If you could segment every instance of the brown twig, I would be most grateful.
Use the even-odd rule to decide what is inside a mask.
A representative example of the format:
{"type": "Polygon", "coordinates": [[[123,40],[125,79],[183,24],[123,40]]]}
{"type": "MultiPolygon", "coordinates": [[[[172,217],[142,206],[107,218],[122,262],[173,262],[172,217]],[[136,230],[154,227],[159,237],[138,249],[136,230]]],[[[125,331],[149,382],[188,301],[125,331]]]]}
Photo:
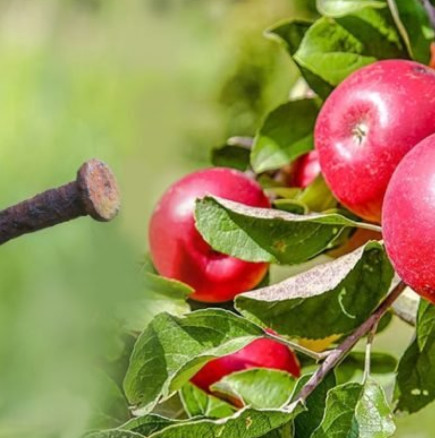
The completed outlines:
{"type": "Polygon", "coordinates": [[[303,387],[297,396],[289,407],[291,410],[295,404],[304,403],[308,397],[322,381],[330,371],[336,367],[346,356],[360,339],[367,334],[386,312],[407,286],[401,281],[382,302],[371,316],[353,333],[349,336],[337,347],[333,350],[331,350],[326,358],[309,380],[303,387]]]}
{"type": "Polygon", "coordinates": [[[100,161],[93,159],[83,164],[78,171],[76,180],[60,187],[48,190],[30,199],[23,201],[0,212],[0,245],[21,235],[39,230],[83,216],[89,215],[96,220],[105,222],[113,219],[119,211],[120,200],[119,191],[115,178],[108,166],[100,161]]]}

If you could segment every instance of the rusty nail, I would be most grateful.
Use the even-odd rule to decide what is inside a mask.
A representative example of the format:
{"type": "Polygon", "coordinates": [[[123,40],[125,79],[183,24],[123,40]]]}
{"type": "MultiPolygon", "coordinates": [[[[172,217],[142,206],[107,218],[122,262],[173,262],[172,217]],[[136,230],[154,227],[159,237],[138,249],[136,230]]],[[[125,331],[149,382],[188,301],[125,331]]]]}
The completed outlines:
{"type": "Polygon", "coordinates": [[[27,200],[23,201],[0,212],[0,245],[14,238],[83,216],[89,216],[98,221],[107,222],[111,220],[117,215],[120,205],[120,198],[119,189],[115,177],[109,167],[104,163],[95,159],[91,159],[83,164],[78,170],[76,180],[57,188],[50,189],[27,200]]]}

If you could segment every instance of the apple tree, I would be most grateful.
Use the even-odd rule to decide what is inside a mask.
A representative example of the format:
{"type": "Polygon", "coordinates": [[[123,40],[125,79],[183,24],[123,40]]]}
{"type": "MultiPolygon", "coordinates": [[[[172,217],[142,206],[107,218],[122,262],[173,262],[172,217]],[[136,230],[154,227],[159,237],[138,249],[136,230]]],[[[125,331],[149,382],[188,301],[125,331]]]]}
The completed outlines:
{"type": "Polygon", "coordinates": [[[114,406],[98,427],[86,434],[87,438],[321,438],[336,437],[385,438],[395,435],[395,414],[414,413],[435,400],[435,226],[433,220],[435,209],[435,72],[431,67],[431,45],[434,39],[434,9],[428,0],[317,0],[318,18],[314,21],[284,20],[268,29],[264,35],[279,42],[300,70],[298,95],[269,113],[253,138],[233,137],[212,152],[211,168],[195,172],[172,185],[162,197],[153,214],[149,232],[150,254],[144,265],[145,288],[155,296],[154,318],[144,327],[141,302],[123,316],[128,348],[118,372],[124,388],[117,388],[114,406]],[[375,335],[389,329],[395,317],[415,326],[415,337],[400,359],[374,349],[375,335]],[[292,275],[281,281],[273,281],[273,265],[293,266],[292,275]]]}

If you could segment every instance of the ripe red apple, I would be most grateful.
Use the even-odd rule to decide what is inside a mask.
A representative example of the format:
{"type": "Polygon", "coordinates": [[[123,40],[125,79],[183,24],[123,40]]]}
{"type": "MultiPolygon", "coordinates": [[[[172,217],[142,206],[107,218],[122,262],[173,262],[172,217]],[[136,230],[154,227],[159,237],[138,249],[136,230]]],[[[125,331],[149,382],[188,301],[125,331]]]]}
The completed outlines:
{"type": "Polygon", "coordinates": [[[431,135],[416,146],[405,156],[397,168],[392,177],[386,193],[382,212],[383,234],[387,252],[398,274],[411,288],[424,297],[435,303],[435,202],[435,135],[431,135]]]}
{"type": "Polygon", "coordinates": [[[193,173],[177,182],[165,193],[156,207],[152,216],[149,228],[149,239],[151,256],[156,269],[161,275],[182,281],[196,289],[191,299],[204,302],[223,302],[231,300],[239,293],[252,289],[262,280],[268,269],[268,264],[246,262],[214,251],[203,239],[195,227],[194,211],[196,199],[209,195],[214,195],[251,206],[269,208],[270,203],[258,183],[238,171],[226,168],[212,168],[193,173]]]}
{"type": "Polygon", "coordinates": [[[292,164],[290,173],[289,182],[289,186],[294,187],[305,188],[311,184],[316,178],[320,174],[321,170],[319,161],[318,156],[318,152],[315,150],[301,156],[292,164]]]}
{"type": "Polygon", "coordinates": [[[416,144],[435,131],[435,107],[431,97],[435,95],[435,71],[424,65],[406,60],[387,60],[377,62],[359,70],[346,79],[333,91],[323,106],[317,120],[315,130],[315,145],[318,152],[323,175],[335,196],[342,204],[361,217],[374,222],[380,222],[382,202],[388,183],[395,169],[401,160],[416,144]]]}
{"type": "MultiPolygon", "coordinates": [[[[207,363],[190,381],[206,392],[210,393],[210,387],[215,383],[219,381],[225,376],[238,371],[247,370],[253,368],[267,368],[285,371],[297,378],[300,376],[300,366],[295,354],[286,346],[278,342],[271,339],[262,338],[254,341],[243,349],[235,353],[220,358],[214,359],[207,363]]],[[[238,400],[230,399],[233,404],[239,405],[238,400]]]]}

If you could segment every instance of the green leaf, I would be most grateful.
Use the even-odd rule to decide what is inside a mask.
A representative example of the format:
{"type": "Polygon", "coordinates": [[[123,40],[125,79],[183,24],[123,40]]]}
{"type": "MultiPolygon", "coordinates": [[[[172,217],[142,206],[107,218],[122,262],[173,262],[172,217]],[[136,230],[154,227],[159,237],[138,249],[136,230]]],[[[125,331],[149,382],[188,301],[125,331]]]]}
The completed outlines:
{"type": "MultiPolygon", "coordinates": [[[[372,373],[377,374],[386,374],[394,372],[397,366],[397,359],[393,356],[387,353],[379,352],[371,352],[370,359],[371,364],[370,368],[372,373]]],[[[346,366],[351,368],[354,370],[364,370],[365,364],[365,352],[351,352],[344,360],[341,364],[340,367],[346,366]]]]}
{"type": "Polygon", "coordinates": [[[212,149],[212,156],[211,161],[214,166],[225,167],[233,168],[242,171],[244,171],[248,169],[250,162],[250,149],[238,146],[228,145],[218,148],[212,149]]]}
{"type": "Polygon", "coordinates": [[[296,52],[300,45],[305,34],[311,26],[313,22],[301,20],[292,20],[280,23],[266,30],[265,35],[270,38],[275,39],[284,44],[284,45],[291,56],[293,56],[296,52]]]}
{"type": "MultiPolygon", "coordinates": [[[[334,373],[329,373],[308,398],[305,404],[307,410],[297,416],[294,421],[295,436],[299,438],[310,438],[315,429],[320,425],[323,417],[326,404],[326,399],[328,391],[336,386],[336,379],[334,373]]],[[[312,375],[306,375],[299,380],[295,389],[294,394],[298,394],[299,392],[312,375]]]]}
{"type": "Polygon", "coordinates": [[[158,273],[153,263],[152,258],[150,253],[145,253],[141,266],[142,269],[145,274],[153,274],[158,275],[158,273]]]}
{"type": "Polygon", "coordinates": [[[314,181],[309,186],[304,189],[289,187],[275,187],[267,188],[267,192],[280,197],[274,201],[274,206],[279,209],[297,214],[307,214],[310,212],[322,212],[327,210],[329,211],[336,208],[338,203],[325,181],[322,175],[318,175],[314,181]]]}
{"type": "MultiPolygon", "coordinates": [[[[284,45],[291,57],[293,57],[301,44],[304,37],[312,24],[311,22],[296,20],[292,20],[277,25],[274,27],[269,29],[266,35],[280,40],[284,45]]],[[[296,63],[297,63],[303,77],[310,86],[320,97],[324,98],[328,96],[334,87],[311,71],[301,65],[294,59],[296,63]]]]}
{"type": "Polygon", "coordinates": [[[121,429],[135,433],[148,437],[157,432],[161,431],[170,426],[186,422],[186,420],[176,420],[164,417],[164,416],[154,414],[151,414],[139,417],[138,417],[131,420],[121,426],[121,429]]]}
{"type": "Polygon", "coordinates": [[[356,410],[356,421],[358,425],[359,438],[387,438],[394,435],[396,428],[392,417],[392,413],[384,392],[381,386],[377,384],[378,383],[370,378],[364,384],[362,396],[357,405],[356,410]]]}
{"type": "MultiPolygon", "coordinates": [[[[282,185],[279,185],[275,186],[269,186],[263,187],[269,192],[279,197],[292,200],[298,198],[302,192],[302,189],[295,187],[283,187],[282,185]]],[[[260,178],[261,182],[264,178],[260,178]]],[[[267,185],[268,181],[266,178],[266,183],[267,185]]]]}
{"type": "Polygon", "coordinates": [[[393,436],[395,428],[392,418],[391,411],[382,388],[370,378],[364,385],[353,383],[342,385],[330,390],[327,397],[325,413],[320,425],[313,434],[311,438],[329,438],[333,436],[352,438],[387,438],[393,436]]]}
{"type": "MultiPolygon", "coordinates": [[[[281,196],[281,194],[286,194],[282,197],[273,200],[273,208],[274,208],[298,215],[306,215],[310,213],[310,208],[304,202],[299,200],[299,195],[303,194],[301,189],[296,189],[299,193],[292,196],[291,192],[294,188],[279,187],[271,189],[267,189],[266,191],[273,199],[274,195],[281,196]]],[[[327,210],[331,210],[332,208],[327,210]]]]}
{"type": "Polygon", "coordinates": [[[318,255],[331,245],[345,227],[373,228],[373,225],[358,223],[336,213],[304,215],[297,215],[282,211],[269,209],[249,207],[245,205],[214,197],[207,197],[197,201],[196,212],[196,224],[197,228],[204,238],[215,250],[243,260],[255,262],[268,262],[288,264],[295,264],[304,262],[318,255]]]}
{"type": "Polygon", "coordinates": [[[301,202],[297,200],[293,199],[277,199],[273,201],[274,208],[275,207],[280,210],[299,215],[304,215],[309,213],[309,211],[308,207],[301,202]]]}
{"type": "MultiPolygon", "coordinates": [[[[184,411],[184,407],[181,400],[179,392],[176,393],[167,398],[156,406],[153,410],[153,414],[158,415],[169,418],[174,419],[186,418],[184,411]]],[[[140,410],[136,412],[136,415],[142,415],[140,410]]]]}
{"type": "Polygon", "coordinates": [[[431,342],[435,334],[435,307],[429,302],[425,300],[421,300],[419,306],[417,320],[417,338],[418,344],[420,351],[423,351],[427,345],[431,342]]]}
{"type": "Polygon", "coordinates": [[[370,64],[377,60],[375,57],[366,53],[364,45],[360,40],[349,32],[335,21],[324,17],[315,22],[306,33],[297,51],[294,55],[294,60],[302,67],[306,69],[321,79],[332,87],[334,87],[353,72],[362,67],[370,64]]]}
{"type": "Polygon", "coordinates": [[[327,185],[322,175],[319,175],[296,199],[301,202],[308,207],[310,211],[320,212],[334,208],[337,206],[337,201],[334,197],[331,191],[327,185]]]}
{"type": "Polygon", "coordinates": [[[112,378],[102,371],[97,369],[93,378],[97,382],[99,389],[99,398],[93,403],[92,416],[88,427],[92,429],[100,429],[116,427],[127,421],[130,417],[129,407],[128,406],[127,401],[121,390],[112,378]]]}
{"type": "MultiPolygon", "coordinates": [[[[365,352],[351,352],[335,370],[337,381],[340,384],[346,383],[354,379],[355,375],[359,370],[360,373],[364,372],[365,366],[365,352]]],[[[394,373],[397,367],[397,359],[387,353],[373,352],[371,354],[371,374],[387,374],[394,373]]]]}
{"type": "Polygon", "coordinates": [[[394,317],[394,313],[391,309],[383,315],[380,320],[377,327],[376,333],[379,334],[385,331],[390,325],[393,321],[394,317]]]}
{"type": "Polygon", "coordinates": [[[142,297],[124,303],[118,313],[121,320],[123,321],[125,329],[136,332],[140,332],[146,327],[153,317],[163,311],[180,316],[186,313],[190,310],[186,300],[194,291],[191,287],[181,282],[160,276],[149,272],[145,272],[144,277],[145,282],[144,287],[144,293],[142,297]]]}
{"type": "Polygon", "coordinates": [[[435,399],[435,306],[421,299],[417,319],[416,338],[410,345],[401,359],[398,368],[398,372],[396,384],[396,395],[398,399],[397,410],[413,413],[418,411],[430,403],[435,399]]]}
{"type": "Polygon", "coordinates": [[[365,8],[385,8],[386,4],[385,0],[317,0],[317,8],[320,13],[325,16],[332,17],[340,17],[357,12],[365,8]]]}
{"type": "Polygon", "coordinates": [[[431,25],[429,17],[422,3],[418,0],[388,0],[390,6],[391,12],[411,58],[424,64],[428,64],[430,59],[430,45],[435,36],[435,32],[431,25]]]}
{"type": "Polygon", "coordinates": [[[382,9],[364,8],[357,12],[336,19],[336,22],[357,38],[363,45],[364,54],[372,56],[379,60],[381,59],[400,58],[407,58],[408,54],[394,20],[388,7],[382,9]]]}
{"type": "Polygon", "coordinates": [[[355,421],[355,412],[356,406],[362,395],[362,385],[355,383],[352,383],[344,385],[338,386],[329,391],[326,402],[326,406],[324,416],[321,423],[312,435],[312,438],[328,438],[333,436],[348,437],[359,437],[358,425],[355,421]]]}
{"type": "Polygon", "coordinates": [[[137,341],[130,359],[130,364],[124,382],[124,390],[130,403],[141,406],[144,413],[149,412],[160,399],[168,397],[183,386],[205,363],[214,358],[229,354],[239,350],[254,340],[264,335],[263,330],[252,323],[228,311],[216,309],[195,311],[181,318],[165,313],[156,316],[137,341]]]}
{"type": "Polygon", "coordinates": [[[296,382],[295,378],[284,370],[264,369],[251,369],[230,374],[212,386],[212,391],[242,400],[245,405],[260,409],[279,409],[284,407],[288,402],[290,398],[296,382]]]}
{"type": "Polygon", "coordinates": [[[108,430],[98,431],[87,434],[86,434],[84,438],[144,438],[143,435],[129,431],[122,430],[116,429],[112,429],[114,430],[108,430]]]}
{"type": "Polygon", "coordinates": [[[261,437],[262,438],[294,438],[293,428],[293,424],[290,422],[278,429],[276,429],[272,431],[261,437]]]}
{"type": "MultiPolygon", "coordinates": [[[[395,26],[392,16],[387,8],[379,9],[365,7],[349,15],[334,19],[324,17],[315,22],[306,33],[297,51],[294,55],[294,59],[298,65],[310,72],[333,88],[353,72],[379,59],[403,57],[406,55],[400,36],[395,26]]],[[[321,92],[313,87],[321,96],[326,97],[321,92]]]]}
{"type": "Polygon", "coordinates": [[[338,259],[315,267],[272,286],[239,295],[236,299],[235,306],[245,317],[285,335],[304,337],[311,339],[321,339],[331,335],[348,333],[365,321],[388,291],[393,277],[393,269],[382,245],[378,242],[369,242],[364,246],[338,259]]]}
{"type": "Polygon", "coordinates": [[[256,135],[253,148],[251,154],[251,164],[255,172],[260,173],[269,170],[277,169],[289,163],[301,155],[313,149],[313,133],[315,121],[318,113],[318,106],[313,98],[288,102],[278,107],[269,114],[256,135]]]}
{"type": "Polygon", "coordinates": [[[352,1],[325,0],[317,2],[322,11],[337,18],[322,17],[309,27],[307,23],[290,21],[279,25],[269,30],[268,35],[282,39],[288,51],[300,69],[303,76],[311,89],[324,99],[328,96],[335,86],[352,73],[360,68],[380,59],[401,58],[408,56],[400,34],[396,26],[396,22],[386,5],[386,0],[379,1],[369,0],[352,1]]]}
{"type": "Polygon", "coordinates": [[[222,418],[230,416],[234,413],[235,408],[229,404],[213,396],[206,393],[196,386],[188,382],[181,390],[180,394],[186,413],[191,417],[204,417],[214,419],[222,418]]]}
{"type": "Polygon", "coordinates": [[[180,300],[185,300],[194,290],[189,286],[179,281],[171,279],[154,274],[146,273],[145,276],[145,287],[147,291],[162,295],[167,297],[171,299],[180,300]]]}
{"type": "MultiPolygon", "coordinates": [[[[264,410],[256,410],[249,408],[240,411],[229,417],[222,419],[215,420],[207,419],[196,419],[184,421],[174,421],[167,427],[150,434],[145,434],[149,438],[222,438],[259,438],[264,436],[270,432],[290,422],[294,416],[300,412],[301,407],[297,406],[294,411],[264,410]]],[[[147,416],[142,420],[139,418],[132,430],[140,430],[142,434],[146,430],[140,424],[141,421],[147,423],[147,416]]],[[[124,428],[131,427],[129,424],[123,426],[124,428]]],[[[270,438],[275,435],[266,435],[270,438]]]]}

